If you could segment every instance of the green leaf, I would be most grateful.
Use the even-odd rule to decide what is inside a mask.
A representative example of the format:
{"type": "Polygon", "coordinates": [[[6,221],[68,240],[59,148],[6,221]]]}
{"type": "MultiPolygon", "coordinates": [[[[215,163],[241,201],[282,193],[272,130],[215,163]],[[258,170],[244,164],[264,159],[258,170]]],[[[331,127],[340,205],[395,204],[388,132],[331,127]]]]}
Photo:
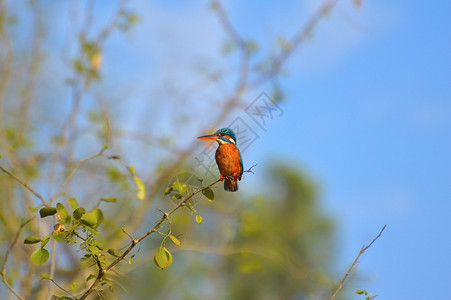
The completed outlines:
{"type": "Polygon", "coordinates": [[[368,292],[365,290],[356,290],[355,293],[360,295],[363,294],[368,295],[368,292]]]}
{"type": "Polygon", "coordinates": [[[29,236],[24,239],[24,244],[34,244],[40,242],[41,240],[40,238],[33,236],[29,236]]]}
{"type": "Polygon", "coordinates": [[[85,208],[81,207],[80,207],[76,209],[75,209],[73,213],[73,215],[74,219],[78,220],[82,218],[82,216],[86,213],[85,208]]]}
{"type": "Polygon", "coordinates": [[[197,214],[195,218],[196,222],[200,225],[203,223],[203,219],[201,215],[199,214],[197,214]]]}
{"type": "Polygon", "coordinates": [[[91,274],[86,278],[86,282],[97,277],[96,275],[92,274],[91,274]]]}
{"type": "Polygon", "coordinates": [[[64,241],[66,238],[67,234],[63,232],[61,233],[54,233],[53,236],[52,236],[55,241],[64,241]]]}
{"type": "Polygon", "coordinates": [[[32,253],[30,258],[33,264],[40,266],[44,264],[49,258],[49,253],[46,249],[42,248],[39,248],[32,253]]]}
{"type": "Polygon", "coordinates": [[[210,202],[214,200],[214,193],[212,189],[211,188],[207,188],[203,190],[202,189],[202,193],[210,202]]]}
{"type": "Polygon", "coordinates": [[[78,207],[78,203],[76,199],[77,198],[72,197],[68,199],[68,202],[72,209],[73,210],[74,210],[78,207]]]}
{"type": "Polygon", "coordinates": [[[86,254],[82,257],[81,256],[80,261],[84,261],[90,259],[92,255],[93,254],[88,253],[86,254]]]}
{"type": "Polygon", "coordinates": [[[102,198],[99,200],[106,202],[112,203],[116,203],[117,201],[117,199],[115,198],[102,198]]]}
{"type": "Polygon", "coordinates": [[[178,190],[180,192],[178,193],[183,193],[187,191],[188,187],[187,187],[186,183],[182,182],[178,180],[177,180],[173,183],[172,187],[174,190],[178,190]]]}
{"type": "Polygon", "coordinates": [[[56,214],[57,210],[55,207],[44,207],[40,209],[39,214],[40,212],[40,217],[42,218],[56,214]]]}
{"type": "Polygon", "coordinates": [[[169,194],[173,191],[173,187],[169,187],[165,189],[164,194],[164,195],[168,195],[169,194]]]}
{"type": "Polygon", "coordinates": [[[128,262],[131,266],[132,261],[136,254],[134,254],[129,258],[128,262]]]}
{"type": "Polygon", "coordinates": [[[135,256],[135,255],[139,253],[140,249],[141,248],[139,248],[136,253],[131,256],[128,262],[130,263],[128,264],[131,264],[133,259],[135,256]]]}
{"type": "Polygon", "coordinates": [[[133,177],[138,190],[137,193],[136,197],[140,200],[144,200],[145,199],[145,195],[146,191],[145,186],[141,179],[139,177],[135,176],[133,177]]]}
{"type": "Polygon", "coordinates": [[[80,59],[74,59],[73,62],[74,69],[79,73],[83,73],[85,69],[84,65],[80,59]]]}
{"type": "Polygon", "coordinates": [[[77,281],[73,281],[72,283],[71,281],[70,288],[73,292],[74,291],[78,290],[79,286],[77,281]]]}
{"type": "Polygon", "coordinates": [[[174,199],[181,199],[182,197],[182,195],[180,194],[175,194],[171,197],[174,199]]]}
{"type": "Polygon", "coordinates": [[[180,246],[181,246],[181,243],[179,239],[172,235],[169,235],[169,237],[175,245],[180,246]]]}
{"type": "Polygon", "coordinates": [[[197,211],[192,204],[188,202],[187,204],[186,202],[186,206],[193,212],[197,214],[199,213],[197,211]]]}
{"type": "Polygon", "coordinates": [[[58,215],[58,216],[61,220],[61,223],[65,224],[69,224],[71,221],[71,217],[66,209],[62,203],[57,203],[56,208],[58,215]]]}
{"type": "Polygon", "coordinates": [[[49,235],[45,236],[43,239],[42,237],[41,244],[41,248],[44,248],[45,246],[48,242],[51,236],[52,235],[49,235]]]}
{"type": "Polygon", "coordinates": [[[155,253],[154,260],[155,263],[159,268],[164,269],[168,267],[172,264],[172,255],[165,247],[161,245],[161,246],[157,248],[155,253]]]}
{"type": "Polygon", "coordinates": [[[115,257],[119,257],[120,256],[116,254],[114,249],[108,249],[107,252],[111,255],[115,257]]]}
{"type": "Polygon", "coordinates": [[[99,208],[96,208],[91,211],[87,213],[84,214],[80,219],[83,224],[92,228],[96,228],[103,222],[104,218],[103,213],[99,208]]]}

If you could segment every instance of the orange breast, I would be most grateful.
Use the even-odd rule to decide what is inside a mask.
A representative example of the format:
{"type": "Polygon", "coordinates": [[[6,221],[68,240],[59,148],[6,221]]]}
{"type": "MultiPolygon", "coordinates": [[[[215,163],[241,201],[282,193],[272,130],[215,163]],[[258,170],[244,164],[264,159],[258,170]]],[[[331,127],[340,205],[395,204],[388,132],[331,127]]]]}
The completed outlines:
{"type": "Polygon", "coordinates": [[[215,157],[221,175],[225,176],[229,176],[235,173],[241,173],[240,156],[239,151],[234,144],[226,143],[228,144],[219,145],[216,152],[215,157]]]}

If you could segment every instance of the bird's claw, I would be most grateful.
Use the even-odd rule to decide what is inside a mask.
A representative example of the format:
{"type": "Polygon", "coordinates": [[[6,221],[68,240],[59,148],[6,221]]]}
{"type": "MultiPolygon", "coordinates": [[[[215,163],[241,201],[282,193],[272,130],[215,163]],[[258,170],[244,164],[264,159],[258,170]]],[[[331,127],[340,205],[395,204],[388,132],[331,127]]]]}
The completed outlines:
{"type": "Polygon", "coordinates": [[[221,174],[219,180],[222,181],[224,180],[223,174],[222,176],[221,174]]]}

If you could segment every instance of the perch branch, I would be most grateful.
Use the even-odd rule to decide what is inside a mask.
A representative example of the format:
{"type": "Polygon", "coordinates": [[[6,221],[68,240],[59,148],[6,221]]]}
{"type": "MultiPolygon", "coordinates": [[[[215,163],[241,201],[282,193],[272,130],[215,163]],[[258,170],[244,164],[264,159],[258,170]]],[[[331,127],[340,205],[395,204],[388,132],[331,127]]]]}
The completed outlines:
{"type": "MultiPolygon", "coordinates": [[[[102,269],[101,265],[97,264],[99,271],[97,276],[95,280],[92,284],[88,289],[79,299],[80,300],[87,299],[88,295],[92,293],[103,279],[106,273],[109,271],[126,257],[135,246],[154,232],[158,232],[158,229],[164,221],[168,220],[168,217],[180,208],[186,205],[186,203],[196,195],[201,192],[217,184],[220,180],[219,179],[208,185],[194,191],[184,199],[176,205],[173,209],[166,213],[164,211],[162,218],[157,222],[155,226],[146,233],[140,237],[132,239],[132,240],[126,250],[115,260],[106,267],[102,269]]],[[[253,173],[252,169],[255,165],[243,172],[253,173]]]]}

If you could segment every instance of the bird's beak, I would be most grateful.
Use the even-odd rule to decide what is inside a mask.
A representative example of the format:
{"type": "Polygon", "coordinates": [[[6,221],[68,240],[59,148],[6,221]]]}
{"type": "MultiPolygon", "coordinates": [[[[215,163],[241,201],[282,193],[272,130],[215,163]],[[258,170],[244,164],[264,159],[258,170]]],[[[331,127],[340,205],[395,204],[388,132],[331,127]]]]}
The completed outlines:
{"type": "Polygon", "coordinates": [[[197,139],[203,139],[214,140],[218,138],[219,137],[215,134],[210,134],[212,135],[206,135],[197,137],[197,139]]]}

